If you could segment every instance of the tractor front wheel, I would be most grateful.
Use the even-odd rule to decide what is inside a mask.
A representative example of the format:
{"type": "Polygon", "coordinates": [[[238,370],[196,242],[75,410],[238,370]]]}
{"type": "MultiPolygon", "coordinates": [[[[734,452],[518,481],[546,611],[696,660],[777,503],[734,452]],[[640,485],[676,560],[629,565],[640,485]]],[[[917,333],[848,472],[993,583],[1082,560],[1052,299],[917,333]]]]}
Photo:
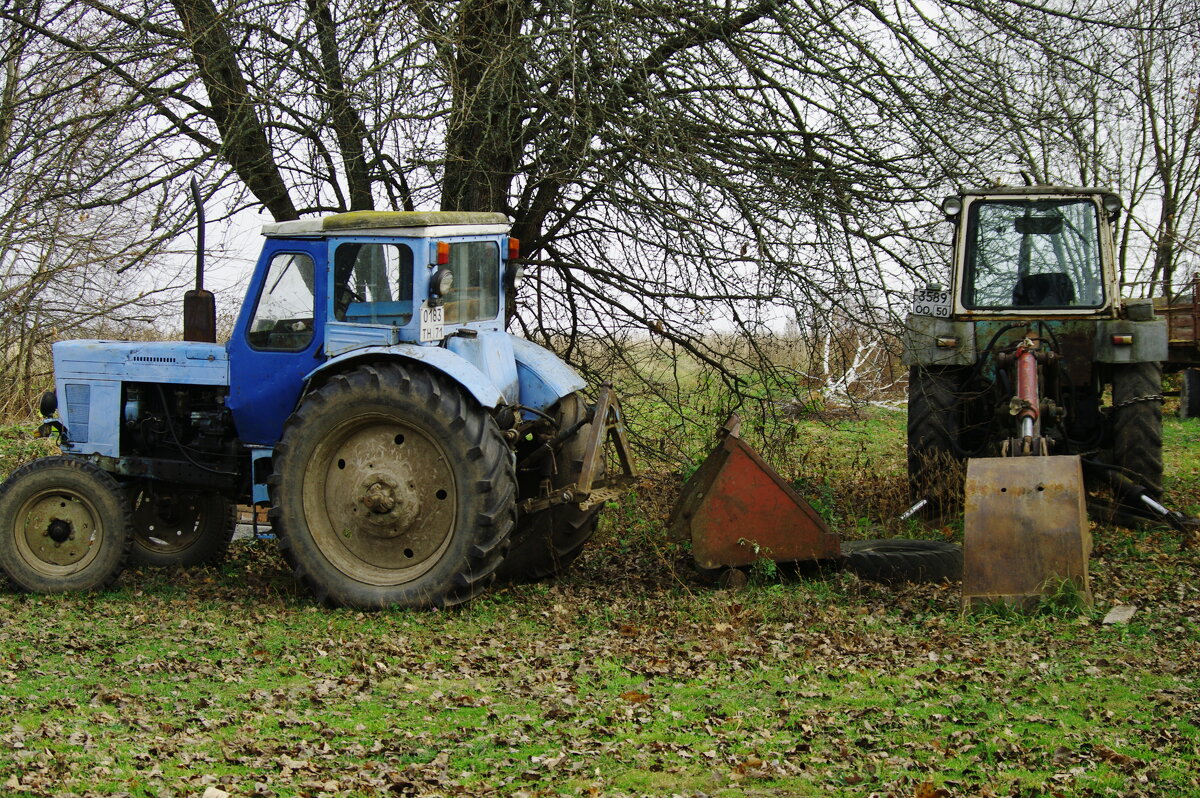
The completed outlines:
{"type": "Polygon", "coordinates": [[[130,550],[133,535],[126,496],[115,479],[92,463],[68,457],[46,457],[30,462],[16,470],[0,488],[0,566],[17,588],[32,592],[48,593],[102,589],[112,584],[122,571],[130,550]]]}
{"type": "Polygon", "coordinates": [[[1162,379],[1161,364],[1153,362],[1114,366],[1112,377],[1112,393],[1113,403],[1110,416],[1113,462],[1124,469],[1128,477],[1146,489],[1149,496],[1157,501],[1161,499],[1163,470],[1162,437],[1162,379]]]}
{"type": "Polygon", "coordinates": [[[507,549],[515,517],[516,480],[510,452],[493,418],[445,377],[416,367],[381,363],[336,376],[305,398],[287,422],[275,453],[270,487],[273,519],[285,557],[315,595],[335,605],[372,609],[394,605],[417,608],[454,606],[475,596],[491,583],[507,549]]]}
{"type": "Polygon", "coordinates": [[[910,371],[907,421],[908,471],[911,493],[913,500],[928,499],[935,514],[946,511],[958,503],[962,491],[963,467],[957,454],[961,427],[958,389],[961,370],[955,368],[914,366],[910,371]]]}
{"type": "MultiPolygon", "coordinates": [[[[597,504],[585,510],[575,503],[563,503],[536,512],[519,515],[512,546],[500,569],[501,578],[520,581],[534,581],[560,575],[582,552],[595,531],[601,506],[597,504]]],[[[563,488],[579,481],[588,440],[593,429],[592,425],[585,425],[550,456],[554,457],[553,489],[563,488]]],[[[585,418],[587,413],[586,403],[580,394],[574,393],[562,398],[551,411],[560,432],[568,430],[585,418]]],[[[518,476],[521,499],[536,498],[539,494],[541,475],[532,471],[518,476]]],[[[599,480],[604,472],[594,475],[599,480]]]]}

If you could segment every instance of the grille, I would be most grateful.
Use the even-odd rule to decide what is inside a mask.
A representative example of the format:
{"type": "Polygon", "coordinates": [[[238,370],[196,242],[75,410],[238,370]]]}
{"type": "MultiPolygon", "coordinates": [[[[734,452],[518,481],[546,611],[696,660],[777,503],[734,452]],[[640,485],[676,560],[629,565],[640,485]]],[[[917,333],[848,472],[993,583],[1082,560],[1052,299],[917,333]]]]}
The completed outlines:
{"type": "Polygon", "coordinates": [[[87,442],[89,434],[90,408],[90,386],[86,384],[67,384],[66,389],[66,397],[68,429],[72,442],[87,442]]]}

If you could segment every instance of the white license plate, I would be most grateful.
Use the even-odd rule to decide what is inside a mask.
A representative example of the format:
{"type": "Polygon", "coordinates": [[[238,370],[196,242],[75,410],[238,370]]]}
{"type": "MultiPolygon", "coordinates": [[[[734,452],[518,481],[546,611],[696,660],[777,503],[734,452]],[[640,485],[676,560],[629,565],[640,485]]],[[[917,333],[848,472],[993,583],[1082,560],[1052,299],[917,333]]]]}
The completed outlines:
{"type": "Polygon", "coordinates": [[[951,314],[951,301],[950,292],[946,290],[919,289],[914,291],[913,297],[912,312],[917,315],[932,316],[938,318],[949,318],[951,314]]]}
{"type": "Polygon", "coordinates": [[[444,323],[445,309],[443,305],[432,307],[423,302],[420,311],[419,340],[422,342],[439,341],[444,337],[443,329],[444,323]]]}

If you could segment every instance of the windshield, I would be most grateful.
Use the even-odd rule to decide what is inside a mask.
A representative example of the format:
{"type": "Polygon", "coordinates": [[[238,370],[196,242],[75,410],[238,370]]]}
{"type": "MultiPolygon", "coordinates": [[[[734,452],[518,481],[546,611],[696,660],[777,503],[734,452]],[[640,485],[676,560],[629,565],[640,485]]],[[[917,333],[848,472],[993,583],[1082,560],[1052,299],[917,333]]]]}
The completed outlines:
{"type": "Polygon", "coordinates": [[[964,305],[970,309],[1017,308],[1097,308],[1105,304],[1096,205],[1087,199],[979,200],[971,205],[967,221],[967,242],[962,299],[964,305]]]}

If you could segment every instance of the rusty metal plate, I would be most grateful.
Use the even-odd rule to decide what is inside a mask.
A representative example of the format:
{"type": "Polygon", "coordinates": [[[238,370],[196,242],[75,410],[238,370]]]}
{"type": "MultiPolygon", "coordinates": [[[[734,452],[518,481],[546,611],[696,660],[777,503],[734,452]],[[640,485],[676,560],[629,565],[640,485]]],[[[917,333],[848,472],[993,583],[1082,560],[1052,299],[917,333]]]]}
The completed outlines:
{"type": "Polygon", "coordinates": [[[968,461],[965,492],[963,601],[964,609],[978,603],[999,602],[1019,607],[1035,604],[1046,594],[1062,589],[1064,582],[1071,582],[1084,604],[1091,606],[1088,566],[1092,540],[1088,525],[1081,462],[1078,456],[975,458],[968,461]]]}
{"type": "Polygon", "coordinates": [[[761,558],[784,562],[840,558],[840,537],[830,530],[820,515],[772,470],[754,450],[733,434],[728,434],[717,446],[685,486],[670,523],[671,535],[678,539],[691,537],[694,561],[702,568],[736,567],[751,564],[761,558]]]}

